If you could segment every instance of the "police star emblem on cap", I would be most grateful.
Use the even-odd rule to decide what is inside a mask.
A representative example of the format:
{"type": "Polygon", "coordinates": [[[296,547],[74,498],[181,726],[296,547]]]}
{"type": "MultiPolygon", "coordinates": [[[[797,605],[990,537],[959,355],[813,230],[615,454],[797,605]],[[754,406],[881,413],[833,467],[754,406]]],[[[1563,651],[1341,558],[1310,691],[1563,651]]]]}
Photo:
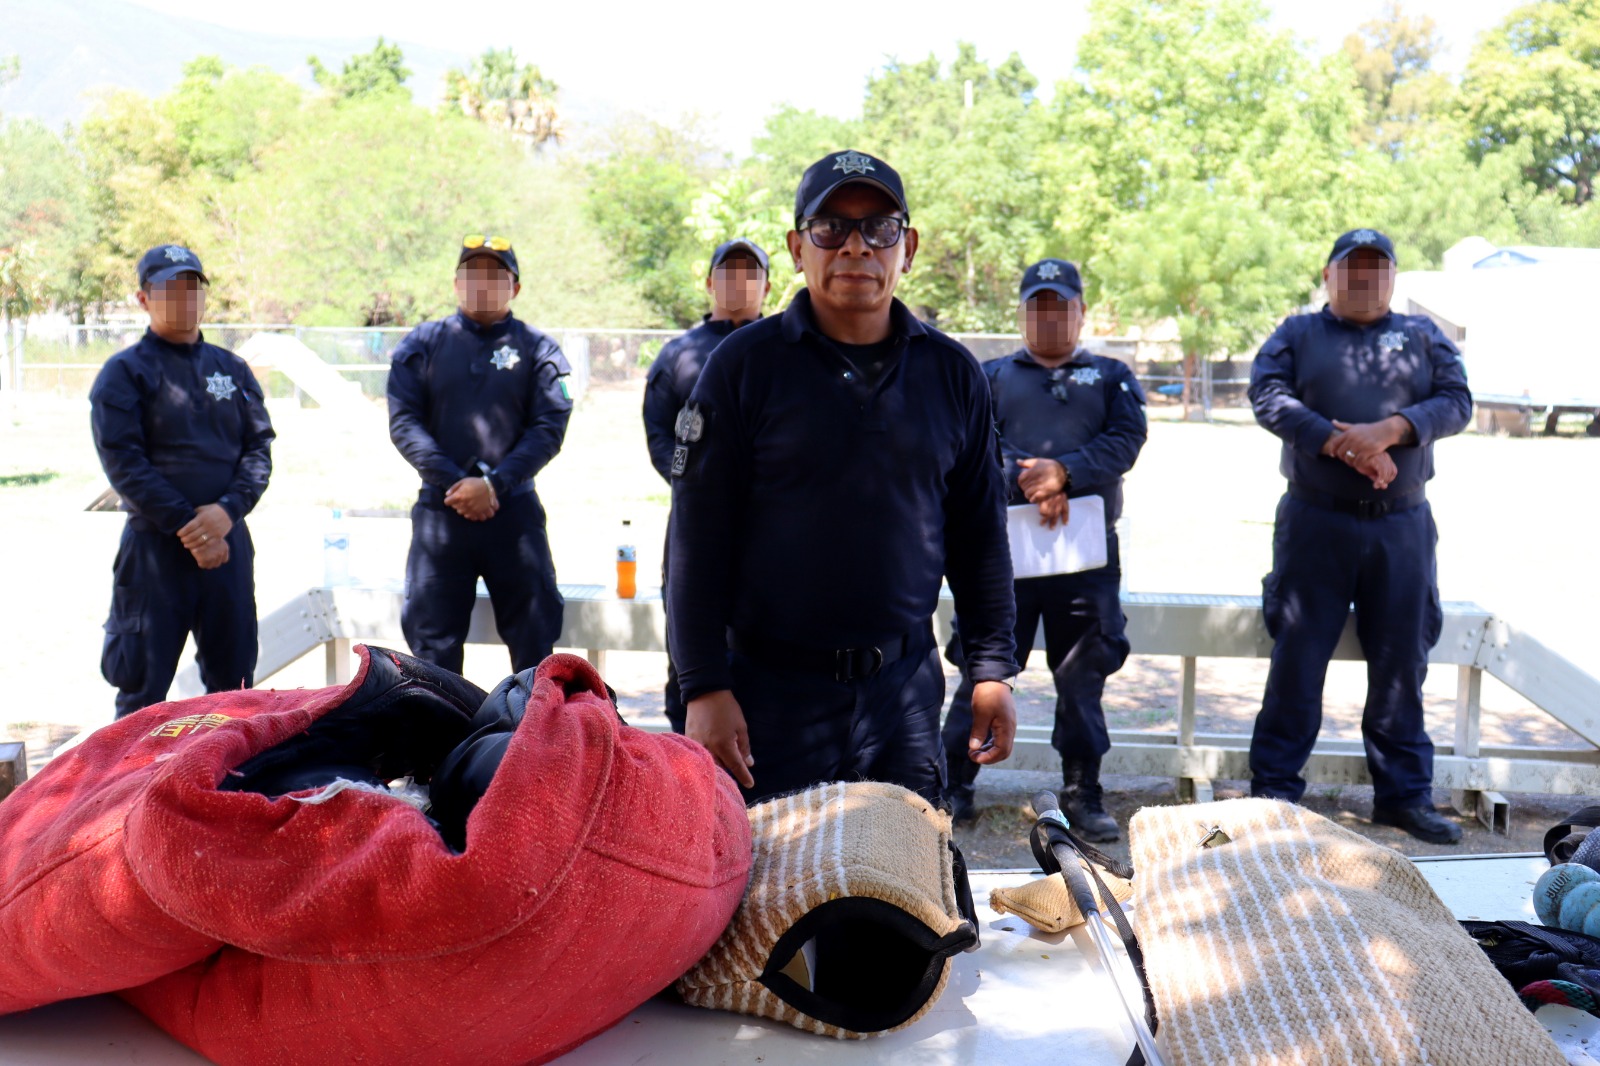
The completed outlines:
{"type": "Polygon", "coordinates": [[[1352,242],[1358,244],[1368,244],[1375,243],[1378,239],[1378,233],[1369,229],[1362,229],[1354,232],[1351,236],[1352,242]]]}
{"type": "Polygon", "coordinates": [[[851,150],[835,157],[835,164],[832,169],[840,171],[847,175],[854,173],[864,175],[876,169],[871,158],[860,152],[851,150]]]}
{"type": "Polygon", "coordinates": [[[1045,262],[1039,269],[1038,274],[1039,278],[1046,280],[1053,280],[1059,277],[1061,273],[1060,267],[1055,262],[1045,262]]]}
{"type": "Polygon", "coordinates": [[[165,250],[164,254],[169,261],[178,262],[188,262],[191,258],[190,252],[178,246],[168,246],[165,250]]]}

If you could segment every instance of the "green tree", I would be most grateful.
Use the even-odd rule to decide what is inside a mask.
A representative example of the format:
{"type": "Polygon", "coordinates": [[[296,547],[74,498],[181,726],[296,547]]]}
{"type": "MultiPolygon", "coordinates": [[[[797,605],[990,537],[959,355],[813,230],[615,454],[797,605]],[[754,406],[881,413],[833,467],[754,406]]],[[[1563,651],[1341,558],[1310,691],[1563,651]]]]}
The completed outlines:
{"type": "Polygon", "coordinates": [[[1594,197],[1596,173],[1600,173],[1600,0],[1546,0],[1515,9],[1497,29],[1483,35],[1469,60],[1462,83],[1463,106],[1473,154],[1478,159],[1519,145],[1527,150],[1526,175],[1538,188],[1558,192],[1573,204],[1582,205],[1594,197]]]}
{"type": "Polygon", "coordinates": [[[676,127],[653,121],[627,120],[608,129],[609,153],[590,165],[587,204],[590,218],[599,229],[624,278],[637,287],[656,312],[658,325],[686,326],[698,319],[704,309],[703,273],[696,277],[695,260],[704,263],[706,253],[689,221],[695,199],[713,173],[710,148],[693,124],[676,127]]]}
{"type": "Polygon", "coordinates": [[[1343,52],[1349,59],[1364,105],[1365,139],[1393,155],[1399,155],[1417,136],[1419,128],[1445,114],[1454,92],[1449,80],[1432,66],[1444,43],[1432,18],[1407,16],[1399,0],[1389,0],[1380,15],[1366,22],[1343,41],[1343,52]]]}
{"type": "Polygon", "coordinates": [[[293,320],[316,324],[407,325],[452,308],[450,281],[461,239],[468,232],[504,229],[511,211],[506,176],[515,172],[522,156],[480,125],[417,106],[405,94],[382,94],[317,106],[236,190],[233,247],[237,249],[233,285],[225,294],[251,320],[293,320]]]}
{"type": "Polygon", "coordinates": [[[556,102],[558,85],[544,77],[536,65],[518,62],[512,48],[488,49],[465,70],[452,68],[445,75],[444,107],[508,132],[519,140],[536,147],[551,141],[560,142],[564,134],[562,118],[556,102]]]}
{"type": "Polygon", "coordinates": [[[353,56],[343,64],[340,73],[335,74],[324,66],[316,56],[310,56],[307,61],[316,84],[337,100],[349,100],[403,93],[412,71],[403,65],[403,53],[398,44],[388,44],[381,35],[371,51],[353,56]]]}
{"type": "Polygon", "coordinates": [[[1116,311],[1146,321],[1172,318],[1177,324],[1184,365],[1184,402],[1187,414],[1195,413],[1195,381],[1199,360],[1223,353],[1240,353],[1257,341],[1288,308],[1303,302],[1315,286],[1316,248],[1299,238],[1291,225],[1262,209],[1248,192],[1242,196],[1214,183],[1194,181],[1169,191],[1158,206],[1119,218],[1109,230],[1111,252],[1102,261],[1108,287],[1116,293],[1116,311]]]}

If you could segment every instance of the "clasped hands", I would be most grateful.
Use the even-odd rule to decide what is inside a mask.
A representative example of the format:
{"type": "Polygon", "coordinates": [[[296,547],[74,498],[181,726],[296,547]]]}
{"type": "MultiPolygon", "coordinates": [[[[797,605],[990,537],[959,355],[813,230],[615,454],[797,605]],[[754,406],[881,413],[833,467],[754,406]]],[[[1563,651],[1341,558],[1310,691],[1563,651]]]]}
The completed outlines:
{"type": "Polygon", "coordinates": [[[1371,480],[1374,488],[1381,491],[1387,488],[1397,475],[1397,467],[1387,450],[1408,441],[1412,432],[1410,422],[1399,414],[1377,422],[1352,424],[1336,420],[1332,423],[1335,428],[1322,447],[1322,454],[1340,460],[1371,480]]]}
{"type": "Polygon", "coordinates": [[[1070,509],[1066,492],[1068,477],[1065,467],[1057,460],[1046,458],[1030,458],[1017,461],[1022,470],[1017,482],[1028,501],[1038,507],[1043,525],[1050,529],[1067,522],[1070,509]]]}
{"type": "Polygon", "coordinates": [[[444,503],[468,521],[486,521],[497,513],[500,506],[497,496],[490,482],[484,477],[473,476],[461,479],[451,486],[444,498],[444,503]]]}

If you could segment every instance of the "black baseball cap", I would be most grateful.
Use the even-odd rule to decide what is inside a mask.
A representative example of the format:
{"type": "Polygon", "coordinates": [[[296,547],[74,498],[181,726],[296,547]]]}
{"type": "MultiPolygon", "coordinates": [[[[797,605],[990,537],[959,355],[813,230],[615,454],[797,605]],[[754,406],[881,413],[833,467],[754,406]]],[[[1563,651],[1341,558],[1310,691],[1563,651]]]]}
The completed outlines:
{"type": "Polygon", "coordinates": [[[1392,262],[1397,260],[1392,242],[1387,236],[1378,231],[1368,228],[1362,228],[1347,232],[1338,237],[1334,244],[1327,261],[1330,264],[1336,261],[1341,261],[1357,250],[1365,248],[1374,250],[1392,262]]]}
{"type": "Polygon", "coordinates": [[[1062,259],[1048,258],[1038,262],[1027,268],[1021,281],[1019,302],[1024,302],[1041,291],[1051,291],[1066,299],[1082,296],[1083,287],[1079,271],[1075,264],[1062,259]]]}
{"type": "Polygon", "coordinates": [[[478,233],[469,235],[464,238],[458,261],[458,266],[473,258],[484,256],[494,258],[509,270],[517,281],[520,277],[517,259],[509,238],[478,233]]]}
{"type": "Polygon", "coordinates": [[[747,238],[739,237],[720,244],[713,252],[708,270],[713,270],[731,255],[742,252],[752,255],[757,261],[762,270],[769,272],[769,260],[764,250],[747,238]]]}
{"type": "Polygon", "coordinates": [[[846,184],[858,182],[874,185],[888,194],[909,220],[909,210],[900,176],[887,163],[876,157],[854,150],[828,154],[806,170],[797,189],[795,208],[795,221],[797,228],[802,220],[815,214],[831,194],[846,184]]]}
{"type": "Polygon", "coordinates": [[[166,281],[185,273],[192,273],[198,276],[202,282],[209,284],[209,280],[204,273],[199,258],[188,248],[177,245],[162,245],[149,249],[139,260],[137,270],[139,288],[166,281]]]}

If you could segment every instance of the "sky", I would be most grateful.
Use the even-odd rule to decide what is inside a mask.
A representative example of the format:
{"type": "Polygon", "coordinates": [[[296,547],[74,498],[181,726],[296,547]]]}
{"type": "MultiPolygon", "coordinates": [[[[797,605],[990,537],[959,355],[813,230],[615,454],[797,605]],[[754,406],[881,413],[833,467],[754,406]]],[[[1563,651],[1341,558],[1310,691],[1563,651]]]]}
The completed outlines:
{"type": "MultiPolygon", "coordinates": [[[[867,74],[890,56],[917,61],[931,52],[949,60],[958,40],[972,40],[982,58],[997,63],[1016,50],[1045,90],[1070,74],[1076,41],[1088,26],[1087,0],[1064,0],[1044,5],[929,0],[911,5],[860,0],[812,0],[803,4],[577,2],[497,4],[476,0],[458,6],[435,0],[274,0],[269,4],[212,0],[133,0],[142,6],[244,30],[325,37],[384,35],[391,40],[422,42],[471,57],[487,47],[510,47],[559,84],[563,100],[587,113],[636,112],[671,121],[691,112],[702,114],[715,141],[741,154],[774,108],[783,103],[843,117],[858,114],[867,74]]],[[[1336,50],[1346,35],[1381,10],[1384,0],[1270,0],[1274,24],[1290,31],[1320,54],[1336,50]]],[[[1441,68],[1459,72],[1477,34],[1497,24],[1520,0],[1412,0],[1403,10],[1433,17],[1446,42],[1441,68]]]]}

